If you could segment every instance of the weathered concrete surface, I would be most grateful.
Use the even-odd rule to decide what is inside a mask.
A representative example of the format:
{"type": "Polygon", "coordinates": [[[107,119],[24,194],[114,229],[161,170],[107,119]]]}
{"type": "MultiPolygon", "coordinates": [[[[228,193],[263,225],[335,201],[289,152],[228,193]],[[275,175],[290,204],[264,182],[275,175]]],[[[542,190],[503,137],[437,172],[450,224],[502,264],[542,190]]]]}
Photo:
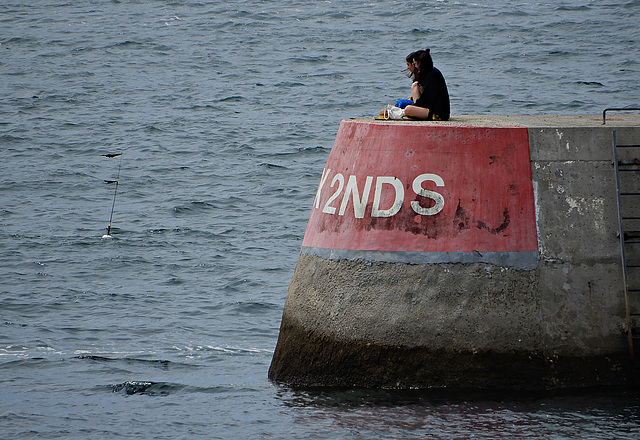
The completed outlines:
{"type": "Polygon", "coordinates": [[[290,284],[278,342],[268,377],[275,381],[300,386],[356,386],[402,388],[457,387],[474,388],[537,389],[627,383],[629,363],[626,339],[625,305],[622,289],[622,269],[619,243],[615,180],[612,163],[611,135],[615,128],[619,142],[640,142],[640,116],[610,115],[604,127],[601,116],[455,116],[445,124],[477,126],[528,126],[539,249],[538,267],[528,271],[484,263],[460,264],[408,264],[362,260],[332,260],[302,253],[290,284]]]}
{"type": "MultiPolygon", "coordinates": [[[[269,376],[277,381],[295,385],[321,385],[405,388],[452,387],[522,389],[536,389],[624,382],[626,347],[622,338],[623,310],[617,310],[619,303],[608,298],[611,286],[599,283],[590,290],[574,287],[575,293],[569,297],[561,285],[547,295],[540,295],[539,271],[516,271],[488,265],[409,265],[396,263],[331,261],[302,254],[292,280],[283,316],[280,336],[269,376]],[[613,324],[611,306],[599,306],[615,302],[613,324]]],[[[589,273],[584,278],[591,279],[598,273],[589,273]]],[[[559,276],[571,278],[570,273],[559,276]]]]}
{"type": "Polygon", "coordinates": [[[396,121],[392,120],[380,121],[369,118],[356,118],[352,120],[388,124],[404,124],[427,125],[452,126],[500,127],[506,127],[551,128],[576,128],[580,127],[601,128],[637,127],[640,123],[640,117],[637,112],[608,112],[605,126],[601,115],[494,115],[452,115],[449,121],[416,121],[404,120],[396,121]]]}

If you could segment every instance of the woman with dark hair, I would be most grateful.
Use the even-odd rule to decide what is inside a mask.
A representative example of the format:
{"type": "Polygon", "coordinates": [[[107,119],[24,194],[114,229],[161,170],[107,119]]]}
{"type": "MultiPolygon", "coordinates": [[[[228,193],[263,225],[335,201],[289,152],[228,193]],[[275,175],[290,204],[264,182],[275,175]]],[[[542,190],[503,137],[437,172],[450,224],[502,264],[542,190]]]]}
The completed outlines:
{"type": "Polygon", "coordinates": [[[408,77],[413,80],[411,88],[411,98],[414,104],[408,105],[404,108],[404,114],[408,117],[425,120],[448,120],[450,115],[450,105],[448,91],[444,78],[441,72],[433,66],[433,62],[430,53],[430,49],[414,51],[406,57],[407,68],[406,71],[408,77]]]}

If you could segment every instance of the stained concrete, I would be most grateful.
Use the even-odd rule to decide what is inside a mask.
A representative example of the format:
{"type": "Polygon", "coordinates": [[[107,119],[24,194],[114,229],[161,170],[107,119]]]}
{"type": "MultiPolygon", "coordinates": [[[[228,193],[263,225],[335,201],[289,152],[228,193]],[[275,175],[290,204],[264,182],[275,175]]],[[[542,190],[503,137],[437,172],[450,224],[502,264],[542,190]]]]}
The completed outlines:
{"type": "Polygon", "coordinates": [[[534,115],[452,115],[448,121],[426,121],[404,120],[376,120],[372,118],[356,118],[352,120],[376,123],[395,124],[433,125],[444,126],[496,127],[500,127],[557,128],[576,128],[580,127],[603,128],[637,127],[640,123],[640,115],[636,112],[609,112],[606,116],[606,125],[603,125],[603,115],[564,115],[560,114],[534,115]]]}
{"type": "Polygon", "coordinates": [[[301,253],[293,276],[284,309],[280,335],[268,377],[275,381],[300,386],[363,386],[393,388],[461,387],[469,388],[537,389],[620,384],[628,384],[630,364],[627,341],[615,184],[611,143],[613,129],[621,143],[640,142],[640,116],[616,113],[603,126],[601,115],[495,116],[454,116],[446,125],[495,126],[528,126],[539,245],[538,267],[528,271],[484,263],[460,264],[407,264],[365,260],[327,259],[301,253]]]}

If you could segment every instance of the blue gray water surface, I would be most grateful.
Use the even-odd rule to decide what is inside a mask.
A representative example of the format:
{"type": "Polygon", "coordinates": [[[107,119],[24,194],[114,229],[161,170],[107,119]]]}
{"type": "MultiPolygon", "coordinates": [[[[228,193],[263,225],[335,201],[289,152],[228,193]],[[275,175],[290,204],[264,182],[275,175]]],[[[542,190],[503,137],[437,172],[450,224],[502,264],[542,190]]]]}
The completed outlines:
{"type": "Polygon", "coordinates": [[[3,0],[0,13],[0,438],[142,439],[217,438],[434,438],[637,439],[640,435],[640,399],[628,390],[538,395],[348,390],[293,390],[270,383],[266,376],[277,337],[283,305],[320,175],[342,118],[368,116],[409,93],[408,80],[401,74],[406,53],[429,46],[449,85],[453,114],[600,113],[605,107],[640,106],[640,1],[352,1],[31,1],[3,0]],[[111,240],[102,238],[109,223],[114,187],[120,168],[111,240]]]}

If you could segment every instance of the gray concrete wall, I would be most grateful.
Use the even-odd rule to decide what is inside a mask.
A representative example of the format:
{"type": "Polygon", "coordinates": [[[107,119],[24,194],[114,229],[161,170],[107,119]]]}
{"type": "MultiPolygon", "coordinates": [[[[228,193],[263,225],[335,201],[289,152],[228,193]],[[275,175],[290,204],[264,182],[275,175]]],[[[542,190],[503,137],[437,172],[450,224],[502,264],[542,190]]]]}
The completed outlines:
{"type": "Polygon", "coordinates": [[[550,355],[586,356],[626,351],[625,316],[620,245],[618,235],[618,222],[616,190],[612,146],[612,127],[594,127],[542,128],[529,129],[540,253],[540,266],[538,272],[543,348],[550,355]]]}

